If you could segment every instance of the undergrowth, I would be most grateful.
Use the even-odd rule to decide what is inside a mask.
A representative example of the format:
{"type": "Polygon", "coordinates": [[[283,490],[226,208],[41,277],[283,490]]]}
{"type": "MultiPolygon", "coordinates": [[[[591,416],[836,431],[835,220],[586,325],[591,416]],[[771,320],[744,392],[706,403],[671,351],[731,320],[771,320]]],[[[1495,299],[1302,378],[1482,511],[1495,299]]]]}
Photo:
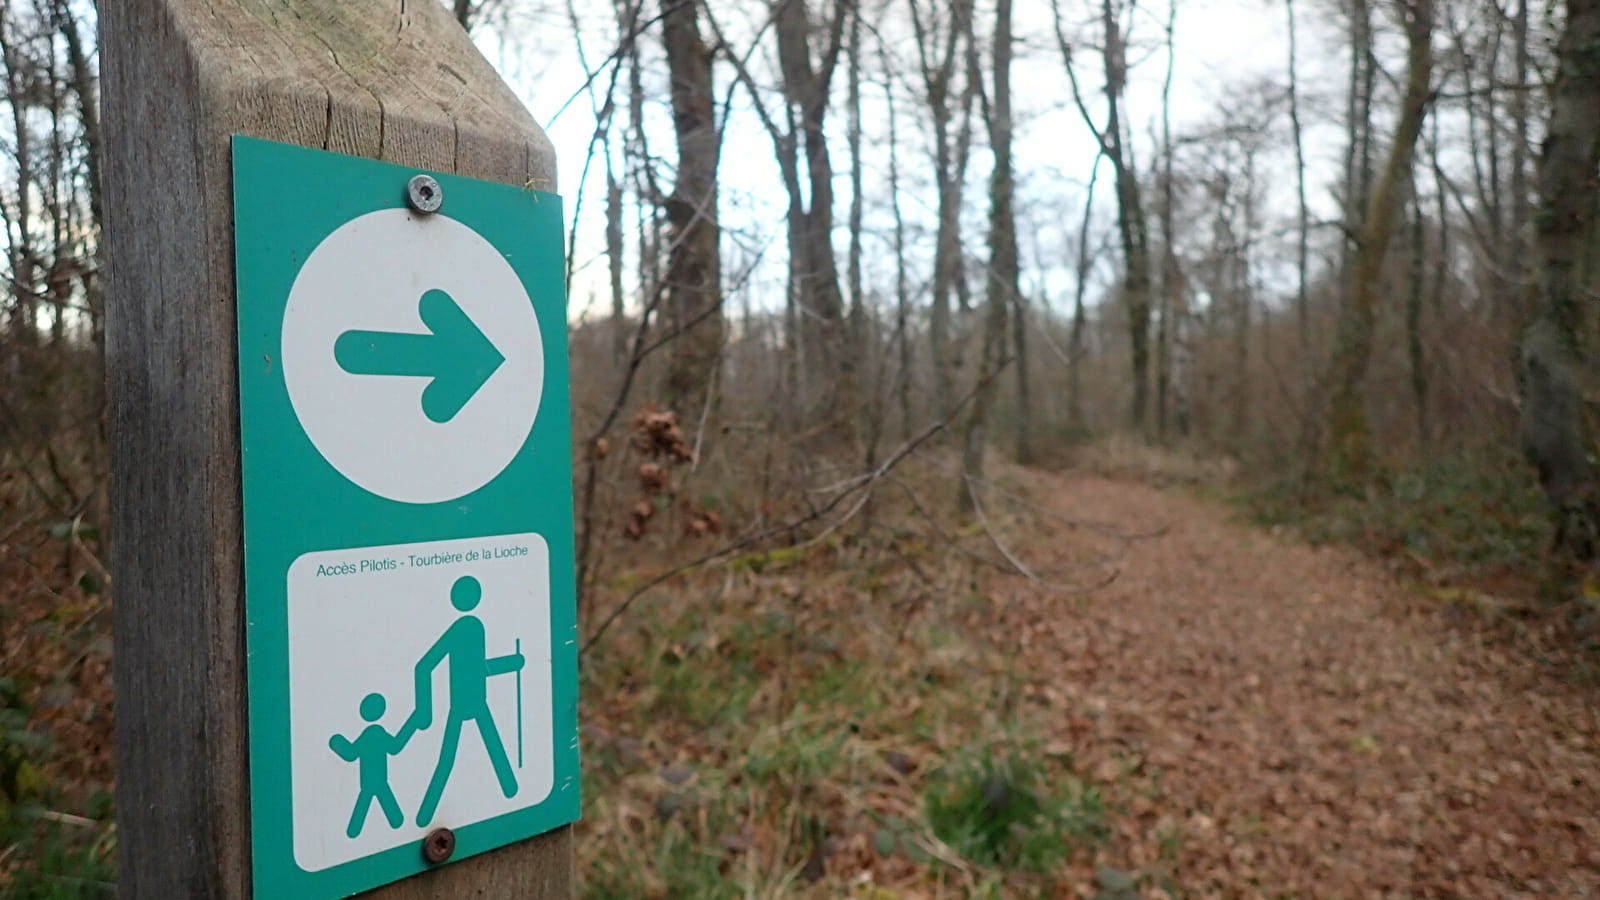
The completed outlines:
{"type": "Polygon", "coordinates": [[[47,761],[55,750],[53,738],[35,727],[13,678],[0,678],[0,874],[0,896],[12,900],[82,900],[116,896],[112,831],[106,824],[110,819],[110,795],[101,790],[89,798],[85,817],[56,811],[68,789],[50,770],[47,761]]]}
{"type": "MultiPolygon", "coordinates": [[[[1042,707],[1018,701],[1038,673],[1016,673],[1003,633],[993,633],[996,602],[968,559],[906,526],[910,512],[885,503],[876,510],[894,529],[848,526],[826,539],[764,555],[750,554],[678,579],[633,608],[626,620],[582,660],[586,810],[579,826],[580,896],[592,900],[781,897],[1054,897],[1095,881],[1092,859],[1109,834],[1122,784],[1107,784],[1076,768],[1072,752],[1042,749],[1059,727],[1042,707]]],[[[624,597],[637,577],[622,575],[595,598],[602,609],[624,597]]]]}
{"type": "Polygon", "coordinates": [[[37,479],[21,478],[14,458],[0,458],[0,682],[0,896],[12,900],[86,900],[115,897],[114,829],[111,795],[111,646],[109,610],[98,563],[99,535],[82,514],[64,518],[54,510],[62,501],[39,498],[46,490],[37,479]]]}
{"type": "Polygon", "coordinates": [[[1537,582],[1537,565],[1552,540],[1546,504],[1528,465],[1514,454],[1485,452],[1418,461],[1381,480],[1358,486],[1324,480],[1282,482],[1245,495],[1244,503],[1260,524],[1290,527],[1312,543],[1342,543],[1395,560],[1413,573],[1435,584],[1477,583],[1512,591],[1527,591],[1537,582]]]}

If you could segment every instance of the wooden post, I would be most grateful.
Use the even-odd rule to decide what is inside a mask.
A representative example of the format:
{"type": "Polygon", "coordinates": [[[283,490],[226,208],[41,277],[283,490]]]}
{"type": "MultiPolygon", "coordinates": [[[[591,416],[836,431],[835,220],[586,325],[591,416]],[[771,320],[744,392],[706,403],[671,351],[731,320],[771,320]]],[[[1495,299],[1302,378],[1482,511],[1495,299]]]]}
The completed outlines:
{"type": "MultiPolygon", "coordinates": [[[[500,182],[554,190],[554,151],[546,137],[438,0],[119,0],[101,5],[109,278],[106,351],[113,499],[120,896],[137,900],[245,898],[251,893],[233,211],[230,135],[241,134],[500,182]]],[[[372,898],[571,898],[571,833],[563,829],[364,894],[372,898]]]]}

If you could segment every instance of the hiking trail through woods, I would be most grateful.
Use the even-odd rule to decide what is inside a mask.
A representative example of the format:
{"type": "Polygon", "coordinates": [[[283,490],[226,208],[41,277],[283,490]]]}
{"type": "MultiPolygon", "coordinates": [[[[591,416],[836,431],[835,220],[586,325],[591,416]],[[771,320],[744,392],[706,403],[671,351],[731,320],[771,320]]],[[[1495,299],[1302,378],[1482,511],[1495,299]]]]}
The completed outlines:
{"type": "Polygon", "coordinates": [[[1118,553],[1116,581],[1082,601],[1033,589],[1024,582],[994,596],[1021,671],[1030,672],[1033,699],[1061,712],[1062,737],[1092,749],[1083,764],[1144,779],[1153,789],[1132,799],[1114,837],[1097,852],[1097,864],[1137,869],[1175,852],[1174,879],[1187,893],[1231,897],[1600,897],[1600,685],[1573,679],[1464,612],[1426,596],[1355,551],[1298,544],[1233,520],[1228,509],[1178,491],[1088,476],[1039,474],[1029,500],[1061,515],[1018,549],[1043,569],[1098,551],[1118,553]],[[1105,528],[1073,526],[1070,522],[1101,523],[1137,537],[1117,540],[1105,528]]]}

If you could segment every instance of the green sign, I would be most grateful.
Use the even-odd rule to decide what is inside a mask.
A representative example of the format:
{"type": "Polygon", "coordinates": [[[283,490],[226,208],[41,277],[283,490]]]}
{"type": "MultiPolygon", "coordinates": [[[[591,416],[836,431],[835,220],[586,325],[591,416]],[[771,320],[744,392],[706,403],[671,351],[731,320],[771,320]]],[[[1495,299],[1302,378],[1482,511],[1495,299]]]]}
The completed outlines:
{"type": "Polygon", "coordinates": [[[238,136],[234,156],[253,860],[257,898],[343,898],[429,869],[421,846],[439,828],[451,829],[457,860],[570,823],[579,813],[571,458],[560,198],[548,193],[432,172],[444,199],[436,213],[416,212],[405,203],[412,169],[238,136]]]}

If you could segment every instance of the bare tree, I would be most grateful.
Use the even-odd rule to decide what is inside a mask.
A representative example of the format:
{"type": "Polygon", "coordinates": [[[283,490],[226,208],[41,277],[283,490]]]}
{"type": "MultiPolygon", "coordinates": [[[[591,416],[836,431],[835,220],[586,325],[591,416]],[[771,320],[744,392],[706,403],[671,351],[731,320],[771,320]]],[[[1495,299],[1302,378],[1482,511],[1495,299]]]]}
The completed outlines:
{"type": "Polygon", "coordinates": [[[1529,229],[1531,210],[1528,166],[1531,116],[1529,99],[1531,66],[1528,0],[1518,0],[1512,26],[1514,65],[1510,112],[1513,130],[1510,182],[1511,204],[1511,238],[1506,249],[1508,256],[1505,264],[1515,280],[1511,300],[1515,322],[1519,325],[1527,318],[1529,305],[1525,300],[1531,285],[1529,266],[1529,229]]]}
{"type": "Polygon", "coordinates": [[[1296,186],[1298,206],[1296,255],[1297,284],[1296,289],[1296,323],[1301,357],[1309,353],[1311,344],[1310,333],[1308,290],[1309,272],[1309,206],[1307,198],[1307,169],[1300,106],[1300,94],[1298,72],[1298,31],[1294,0],[1285,0],[1288,36],[1287,93],[1296,167],[1296,186]]]}
{"type": "Polygon", "coordinates": [[[992,56],[993,88],[987,118],[994,163],[990,186],[990,262],[987,281],[986,314],[977,390],[963,426],[963,483],[958,486],[960,508],[972,509],[971,479],[982,479],[986,427],[994,392],[993,381],[1003,366],[1008,316],[1019,290],[1019,255],[1015,220],[1012,145],[1013,130],[1010,73],[1013,51],[1012,0],[997,0],[992,56]]]}
{"type": "Polygon", "coordinates": [[[23,345],[31,344],[36,337],[38,316],[37,295],[34,290],[35,266],[38,256],[34,243],[35,214],[34,199],[34,152],[32,128],[27,120],[28,107],[40,97],[29,89],[31,82],[40,77],[35,61],[20,45],[19,23],[9,6],[0,9],[0,51],[5,71],[7,95],[12,116],[12,150],[17,170],[11,226],[10,255],[11,284],[13,293],[11,334],[13,340],[23,345]]]}
{"type": "Polygon", "coordinates": [[[963,41],[972,42],[972,0],[953,0],[946,7],[949,17],[940,21],[935,13],[943,4],[935,2],[924,12],[920,0],[909,0],[933,137],[932,150],[938,194],[938,219],[929,325],[934,374],[934,395],[941,414],[948,414],[956,396],[954,384],[955,350],[951,332],[951,297],[962,278],[960,231],[963,199],[971,141],[971,113],[978,84],[969,77],[959,97],[952,103],[957,55],[963,41]]]}
{"type": "MultiPolygon", "coordinates": [[[[1156,431],[1160,439],[1167,438],[1169,397],[1173,374],[1173,342],[1181,328],[1176,321],[1187,313],[1182,293],[1182,277],[1178,260],[1174,214],[1176,195],[1174,171],[1174,151],[1171,122],[1171,91],[1176,65],[1176,41],[1177,1],[1171,0],[1165,31],[1165,43],[1167,59],[1162,95],[1160,150],[1161,154],[1159,227],[1162,249],[1157,344],[1156,385],[1156,431]]],[[[1180,436],[1187,430],[1186,416],[1179,419],[1180,436]]]]}
{"type": "Polygon", "coordinates": [[[1068,425],[1074,435],[1083,436],[1087,430],[1083,406],[1081,369],[1085,350],[1084,346],[1086,323],[1085,299],[1092,262],[1090,246],[1094,199],[1103,154],[1099,154],[1091,167],[1089,181],[1085,190],[1083,214],[1077,238],[1075,258],[1075,277],[1074,304],[1069,335],[1068,366],[1068,425]]]}
{"type": "MultiPolygon", "coordinates": [[[[902,440],[910,440],[913,426],[912,391],[913,372],[910,333],[910,288],[906,249],[906,224],[901,197],[900,143],[897,106],[892,81],[886,77],[883,86],[889,141],[889,184],[894,225],[895,293],[895,341],[899,358],[899,370],[895,384],[901,423],[902,440]]],[[[880,64],[885,73],[890,72],[886,47],[880,43],[880,64]]]]}
{"type": "Polygon", "coordinates": [[[1372,455],[1364,392],[1365,376],[1372,353],[1382,273],[1397,216],[1408,183],[1413,153],[1433,95],[1432,70],[1433,0],[1396,0],[1395,10],[1407,37],[1407,71],[1397,124],[1381,175],[1373,186],[1362,224],[1357,234],[1351,280],[1341,313],[1328,380],[1331,391],[1326,429],[1330,443],[1326,460],[1334,472],[1359,477],[1370,471],[1372,455]]]}
{"type": "Polygon", "coordinates": [[[1416,420],[1418,445],[1427,453],[1431,437],[1428,399],[1429,395],[1428,373],[1425,356],[1423,325],[1423,300],[1425,291],[1427,250],[1425,218],[1417,186],[1416,172],[1413,166],[1408,192],[1409,230],[1406,250],[1409,262],[1404,313],[1409,377],[1416,420]]]}
{"type": "Polygon", "coordinates": [[[1113,167],[1118,204],[1118,229],[1124,264],[1122,292],[1127,314],[1131,355],[1132,398],[1129,410],[1129,428],[1140,432],[1146,427],[1149,387],[1149,330],[1152,302],[1152,286],[1148,230],[1137,172],[1125,134],[1123,106],[1128,70],[1125,34],[1119,19],[1124,7],[1112,0],[1102,0],[1100,13],[1104,44],[1102,56],[1108,114],[1104,128],[1097,127],[1080,91],[1074,63],[1074,48],[1065,34],[1058,0],[1052,0],[1058,45],[1062,53],[1076,103],[1087,127],[1091,130],[1113,167]]]}
{"type": "Polygon", "coordinates": [[[1587,399],[1596,381],[1592,327],[1594,266],[1588,251],[1595,229],[1595,209],[1600,197],[1600,60],[1600,0],[1567,0],[1565,27],[1558,45],[1559,68],[1551,95],[1550,119],[1538,166],[1539,210],[1535,218],[1539,309],[1521,342],[1522,440],[1556,514],[1558,549],[1570,560],[1592,562],[1600,549],[1600,488],[1593,459],[1594,440],[1587,399]]]}
{"type": "Polygon", "coordinates": [[[668,313],[675,334],[666,394],[671,408],[689,417],[711,402],[708,392],[721,351],[724,333],[719,242],[717,171],[722,146],[715,118],[712,54],[699,33],[699,0],[662,0],[662,25],[669,72],[678,161],[673,191],[666,199],[666,217],[670,227],[668,260],[665,281],[668,313]]]}
{"type": "MultiPolygon", "coordinates": [[[[846,278],[849,301],[847,316],[847,357],[865,366],[870,316],[865,308],[863,274],[864,167],[861,80],[861,50],[862,18],[858,7],[851,12],[847,35],[847,142],[850,159],[849,177],[851,197],[848,213],[848,240],[846,278]]],[[[856,412],[865,436],[865,462],[869,468],[874,466],[878,442],[884,430],[881,397],[877,384],[882,378],[873,378],[872,386],[862,385],[856,412]]],[[[877,374],[882,375],[884,368],[880,363],[877,374]]]]}
{"type": "Polygon", "coordinates": [[[812,418],[841,438],[852,441],[859,408],[858,362],[851,354],[832,237],[834,218],[833,168],[825,128],[831,81],[841,50],[846,21],[853,14],[854,0],[836,0],[831,19],[820,29],[813,21],[809,0],[778,0],[774,11],[779,65],[789,122],[787,133],[774,136],[790,199],[790,234],[791,276],[810,337],[806,344],[815,351],[818,400],[812,418]],[[806,205],[799,188],[797,147],[802,143],[806,166],[806,205]],[[820,55],[812,44],[819,34],[823,38],[820,55]]]}

